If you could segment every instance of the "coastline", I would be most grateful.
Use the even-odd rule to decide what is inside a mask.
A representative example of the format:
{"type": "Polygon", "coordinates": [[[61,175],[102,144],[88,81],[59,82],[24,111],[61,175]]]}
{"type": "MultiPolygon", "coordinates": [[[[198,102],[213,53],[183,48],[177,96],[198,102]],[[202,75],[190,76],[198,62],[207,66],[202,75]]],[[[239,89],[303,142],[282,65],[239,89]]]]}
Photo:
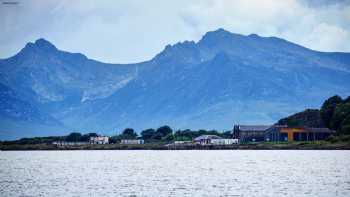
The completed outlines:
{"type": "Polygon", "coordinates": [[[104,144],[98,145],[94,144],[82,145],[60,146],[49,144],[9,144],[11,145],[0,144],[0,151],[38,151],[42,150],[44,151],[51,150],[55,151],[74,150],[350,150],[350,142],[341,142],[333,143],[325,141],[318,141],[316,142],[304,142],[282,143],[251,143],[245,144],[223,145],[181,145],[149,144],[136,144],[132,145],[114,144],[104,144]]]}

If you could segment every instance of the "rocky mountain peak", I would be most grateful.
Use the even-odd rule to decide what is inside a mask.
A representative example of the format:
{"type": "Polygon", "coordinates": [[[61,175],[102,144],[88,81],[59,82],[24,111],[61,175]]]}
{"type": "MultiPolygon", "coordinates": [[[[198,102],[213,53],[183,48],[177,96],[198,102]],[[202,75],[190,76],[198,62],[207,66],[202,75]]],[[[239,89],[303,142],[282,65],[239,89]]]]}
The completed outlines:
{"type": "Polygon", "coordinates": [[[42,49],[51,50],[57,50],[57,48],[50,42],[42,38],[38,39],[37,39],[34,44],[35,44],[35,46],[42,49]]]}
{"type": "Polygon", "coordinates": [[[25,47],[20,51],[23,53],[35,53],[39,52],[50,53],[58,51],[58,49],[50,42],[42,38],[39,38],[41,39],[37,39],[34,43],[31,42],[27,43],[25,47]]]}

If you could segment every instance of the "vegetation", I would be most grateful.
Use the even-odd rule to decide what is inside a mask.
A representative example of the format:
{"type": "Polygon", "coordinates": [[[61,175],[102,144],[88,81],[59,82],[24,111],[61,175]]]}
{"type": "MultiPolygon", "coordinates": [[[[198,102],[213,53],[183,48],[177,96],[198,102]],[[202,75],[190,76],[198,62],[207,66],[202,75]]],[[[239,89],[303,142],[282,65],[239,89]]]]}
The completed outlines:
{"type": "Polygon", "coordinates": [[[74,133],[70,133],[68,136],[64,137],[64,141],[73,142],[88,142],[90,139],[90,137],[95,137],[99,135],[96,133],[89,133],[82,135],[83,134],[76,132],[72,132],[74,133]]]}
{"type": "Polygon", "coordinates": [[[321,108],[320,113],[322,119],[327,127],[336,131],[338,136],[339,135],[350,135],[350,97],[349,97],[344,100],[340,97],[336,95],[336,96],[331,97],[324,102],[321,108]]]}
{"type": "Polygon", "coordinates": [[[131,128],[127,128],[123,130],[121,134],[110,137],[109,142],[114,144],[115,143],[119,143],[122,141],[120,140],[127,139],[136,139],[138,138],[138,134],[134,131],[135,130],[131,128]]]}
{"type": "Polygon", "coordinates": [[[334,136],[331,136],[326,140],[332,143],[339,143],[346,142],[350,142],[350,135],[338,135],[334,136]]]}
{"type": "Polygon", "coordinates": [[[228,138],[232,137],[231,132],[232,131],[227,131],[222,133],[215,130],[197,130],[199,131],[187,129],[185,130],[178,130],[174,132],[172,128],[169,126],[165,125],[155,129],[151,128],[141,131],[139,137],[137,134],[133,129],[125,129],[120,135],[112,136],[111,138],[112,142],[118,142],[123,139],[141,139],[145,140],[146,143],[166,143],[174,141],[189,141],[194,140],[192,139],[201,135],[217,135],[223,137],[228,138]]]}
{"type": "Polygon", "coordinates": [[[224,138],[232,138],[232,132],[230,131],[219,132],[215,130],[192,130],[188,129],[184,130],[178,130],[174,132],[173,131],[170,127],[165,125],[161,127],[156,130],[152,129],[147,129],[142,131],[141,134],[141,138],[145,140],[145,142],[160,142],[181,141],[191,141],[195,138],[201,135],[216,135],[220,136],[224,138]]]}
{"type": "Polygon", "coordinates": [[[321,117],[325,123],[328,128],[330,128],[330,123],[334,113],[335,109],[338,104],[342,103],[342,98],[337,95],[331,97],[324,102],[321,108],[320,113],[321,117]]]}
{"type": "MultiPolygon", "coordinates": [[[[216,135],[220,136],[224,138],[232,138],[232,131],[219,132],[215,130],[192,130],[188,129],[184,130],[178,130],[174,132],[170,126],[165,125],[155,129],[152,128],[141,131],[140,136],[131,128],[127,128],[122,131],[121,134],[110,137],[109,141],[113,144],[119,143],[122,139],[144,139],[146,143],[161,144],[170,143],[174,141],[191,141],[195,138],[201,135],[216,135]]],[[[12,141],[6,141],[1,144],[8,145],[23,145],[46,144],[51,144],[56,141],[79,142],[88,142],[90,139],[90,137],[95,137],[99,135],[96,133],[92,133],[82,134],[78,132],[73,132],[65,136],[36,137],[32,138],[23,138],[18,140],[12,141]]]]}
{"type": "Polygon", "coordinates": [[[2,144],[7,145],[17,144],[19,145],[36,144],[50,144],[55,141],[63,141],[65,138],[65,136],[51,136],[47,137],[42,137],[26,138],[22,138],[18,140],[12,141],[6,141],[2,142],[2,144]]]}
{"type": "Polygon", "coordinates": [[[65,141],[72,142],[76,142],[81,141],[82,135],[83,134],[76,132],[72,132],[74,133],[70,133],[65,139],[65,141]]]}
{"type": "Polygon", "coordinates": [[[89,138],[92,137],[99,136],[95,133],[89,133],[82,135],[81,133],[73,132],[66,136],[56,136],[40,137],[26,138],[22,138],[18,140],[10,141],[5,141],[1,143],[6,144],[18,144],[22,145],[33,144],[51,144],[56,141],[60,141],[77,142],[87,142],[91,139],[89,138]]]}
{"type": "Polygon", "coordinates": [[[277,124],[287,125],[294,127],[302,126],[313,127],[326,127],[332,130],[336,130],[336,135],[350,135],[350,97],[343,100],[340,96],[336,95],[327,99],[323,104],[320,110],[316,109],[308,109],[302,112],[300,112],[286,118],[279,120],[277,124]]]}
{"type": "Polygon", "coordinates": [[[308,109],[304,111],[297,113],[286,118],[284,118],[278,121],[278,124],[281,125],[287,125],[291,127],[307,126],[308,127],[319,127],[317,128],[325,127],[325,124],[321,117],[321,115],[320,110],[316,109],[308,109]]]}

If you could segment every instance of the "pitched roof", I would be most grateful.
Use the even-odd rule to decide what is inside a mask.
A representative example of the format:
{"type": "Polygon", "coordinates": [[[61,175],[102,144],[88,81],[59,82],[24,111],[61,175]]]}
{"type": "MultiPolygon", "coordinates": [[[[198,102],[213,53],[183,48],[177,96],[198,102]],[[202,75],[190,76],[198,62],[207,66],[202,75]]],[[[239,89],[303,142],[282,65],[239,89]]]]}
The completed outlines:
{"type": "Polygon", "coordinates": [[[237,125],[239,126],[239,130],[242,131],[264,131],[270,128],[272,126],[270,125],[237,125]]]}
{"type": "Polygon", "coordinates": [[[202,135],[200,136],[195,138],[194,141],[197,141],[211,139],[222,139],[222,138],[216,135],[202,135]]]}

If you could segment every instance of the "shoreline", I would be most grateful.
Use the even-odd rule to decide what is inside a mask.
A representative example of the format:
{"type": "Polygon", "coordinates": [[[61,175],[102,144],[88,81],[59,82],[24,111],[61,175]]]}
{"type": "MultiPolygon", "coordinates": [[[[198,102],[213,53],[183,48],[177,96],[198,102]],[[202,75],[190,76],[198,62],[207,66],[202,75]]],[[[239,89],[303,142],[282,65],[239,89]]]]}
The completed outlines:
{"type": "Polygon", "coordinates": [[[319,141],[317,142],[304,142],[282,143],[253,143],[245,144],[223,145],[175,145],[155,144],[141,144],[133,145],[111,144],[95,145],[97,144],[81,145],[59,146],[49,144],[11,144],[7,145],[3,144],[0,145],[0,151],[46,151],[50,150],[54,151],[75,150],[350,150],[350,143],[346,142],[332,143],[324,141],[319,141]]]}

